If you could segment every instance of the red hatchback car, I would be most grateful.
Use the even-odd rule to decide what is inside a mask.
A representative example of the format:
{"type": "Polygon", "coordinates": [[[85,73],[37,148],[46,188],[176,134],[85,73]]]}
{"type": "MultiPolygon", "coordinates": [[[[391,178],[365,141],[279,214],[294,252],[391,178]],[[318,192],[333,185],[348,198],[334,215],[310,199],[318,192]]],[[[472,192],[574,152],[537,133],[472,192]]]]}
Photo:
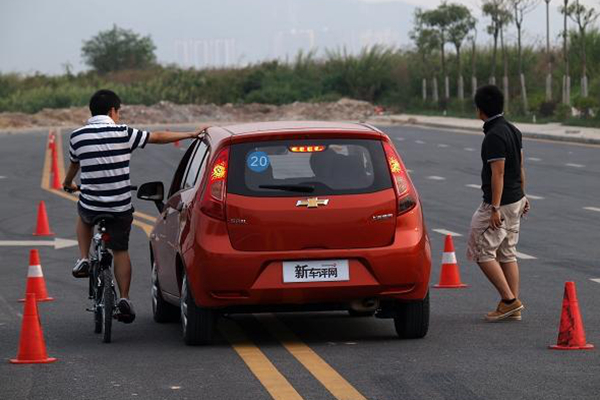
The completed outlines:
{"type": "Polygon", "coordinates": [[[192,143],[180,162],[165,199],[163,183],[148,182],[138,189],[138,198],[155,201],[160,213],[150,237],[152,268],[152,304],[155,321],[166,322],[181,318],[184,339],[187,344],[205,344],[211,341],[217,316],[224,313],[302,310],[348,310],[351,315],[375,315],[382,318],[393,318],[398,336],[405,338],[420,338],[427,334],[429,319],[430,246],[418,195],[391,140],[380,130],[364,124],[321,122],[269,122],[209,128],[203,138],[192,143]]]}

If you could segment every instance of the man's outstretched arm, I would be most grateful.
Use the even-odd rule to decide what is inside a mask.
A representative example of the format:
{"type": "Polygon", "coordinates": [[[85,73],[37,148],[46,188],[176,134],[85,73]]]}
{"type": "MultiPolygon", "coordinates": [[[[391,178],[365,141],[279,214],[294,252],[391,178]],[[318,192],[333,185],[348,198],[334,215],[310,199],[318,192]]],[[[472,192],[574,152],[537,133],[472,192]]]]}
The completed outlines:
{"type": "Polygon", "coordinates": [[[71,190],[76,191],[77,190],[77,186],[73,183],[73,180],[76,176],[79,170],[80,166],[81,165],[77,162],[73,162],[71,161],[64,179],[63,184],[63,188],[67,188],[71,190]]]}
{"type": "Polygon", "coordinates": [[[160,144],[165,144],[175,142],[179,140],[192,139],[198,138],[202,136],[204,131],[209,127],[202,127],[199,131],[191,132],[184,132],[162,131],[155,131],[151,132],[148,141],[149,143],[160,144]]]}

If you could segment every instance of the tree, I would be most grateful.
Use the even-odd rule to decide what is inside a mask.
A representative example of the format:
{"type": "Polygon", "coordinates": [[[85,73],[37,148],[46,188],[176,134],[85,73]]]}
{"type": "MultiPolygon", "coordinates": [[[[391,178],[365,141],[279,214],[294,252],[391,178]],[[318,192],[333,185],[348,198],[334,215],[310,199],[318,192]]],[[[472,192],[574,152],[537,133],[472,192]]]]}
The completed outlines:
{"type": "Polygon", "coordinates": [[[475,27],[472,35],[468,39],[471,44],[471,82],[472,96],[474,99],[478,85],[477,82],[476,68],[477,66],[476,62],[477,40],[477,31],[475,27]]]}
{"type": "Polygon", "coordinates": [[[156,63],[156,58],[154,52],[156,48],[150,36],[143,37],[130,30],[122,29],[114,24],[112,29],[100,32],[95,36],[84,42],[81,50],[84,62],[98,72],[103,74],[110,72],[128,69],[143,69],[152,66],[156,63]]]}
{"type": "Polygon", "coordinates": [[[492,66],[490,78],[490,84],[496,84],[497,47],[499,35],[503,26],[510,22],[512,15],[506,8],[505,0],[489,0],[484,2],[482,8],[483,15],[490,17],[490,25],[487,26],[487,31],[493,38],[493,45],[492,66]]]}
{"type": "Polygon", "coordinates": [[[568,26],[567,22],[568,12],[569,5],[568,7],[569,0],[564,0],[564,4],[560,10],[564,17],[564,26],[562,35],[563,37],[563,52],[564,62],[565,68],[563,77],[563,81],[562,100],[563,104],[570,105],[570,78],[569,67],[568,44],[568,26]]]}
{"type": "MultiPolygon", "coordinates": [[[[435,9],[422,12],[421,17],[424,24],[429,28],[436,31],[438,38],[438,43],[441,53],[441,57],[442,75],[445,83],[444,98],[446,100],[450,97],[449,88],[449,79],[447,74],[445,54],[445,46],[447,42],[447,32],[450,22],[446,10],[447,4],[444,2],[435,9]]],[[[434,79],[434,85],[437,83],[434,79]]]]}
{"type": "Polygon", "coordinates": [[[546,50],[547,66],[546,89],[546,101],[551,103],[552,99],[552,58],[550,52],[550,0],[544,0],[546,4],[546,50]]]}
{"type": "Polygon", "coordinates": [[[518,62],[518,70],[520,82],[523,113],[528,113],[528,103],[525,76],[523,70],[522,40],[523,23],[525,14],[530,12],[537,7],[538,0],[511,0],[514,13],[514,20],[517,31],[517,40],[518,62]]]}
{"type": "Polygon", "coordinates": [[[593,23],[598,19],[599,15],[594,8],[588,8],[578,2],[576,2],[567,7],[566,13],[572,21],[576,23],[578,28],[581,50],[582,67],[581,86],[581,97],[588,97],[587,61],[586,42],[586,32],[589,25],[593,23]]]}
{"type": "MultiPolygon", "coordinates": [[[[427,27],[422,16],[423,12],[421,9],[417,8],[414,15],[415,18],[413,30],[409,33],[410,38],[412,39],[416,46],[421,59],[423,77],[422,82],[422,95],[423,101],[427,101],[427,78],[430,69],[427,65],[431,64],[427,62],[429,57],[434,49],[438,47],[439,38],[436,31],[427,27]]],[[[433,95],[435,101],[437,101],[437,90],[433,95]]]]}
{"type": "Polygon", "coordinates": [[[465,6],[458,4],[443,4],[448,20],[448,40],[455,46],[457,57],[458,85],[458,97],[461,101],[464,100],[464,83],[462,74],[461,49],[463,42],[467,36],[476,26],[476,21],[471,14],[470,10],[465,6]]]}

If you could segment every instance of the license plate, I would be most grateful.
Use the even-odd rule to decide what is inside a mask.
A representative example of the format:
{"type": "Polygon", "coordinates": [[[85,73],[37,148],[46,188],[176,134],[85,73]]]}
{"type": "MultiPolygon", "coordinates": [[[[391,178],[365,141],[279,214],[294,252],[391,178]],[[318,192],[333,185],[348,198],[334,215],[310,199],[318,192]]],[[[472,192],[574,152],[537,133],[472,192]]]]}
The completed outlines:
{"type": "Polygon", "coordinates": [[[348,260],[312,260],[310,261],[295,261],[283,262],[283,283],[310,282],[349,281],[349,265],[348,260]]]}

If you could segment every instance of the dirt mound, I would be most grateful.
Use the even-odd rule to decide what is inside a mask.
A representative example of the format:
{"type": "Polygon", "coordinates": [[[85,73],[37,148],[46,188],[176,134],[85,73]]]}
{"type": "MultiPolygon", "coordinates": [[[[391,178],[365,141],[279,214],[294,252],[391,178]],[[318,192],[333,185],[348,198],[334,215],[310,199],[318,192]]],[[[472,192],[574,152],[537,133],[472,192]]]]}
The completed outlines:
{"type": "MultiPolygon", "coordinates": [[[[123,107],[121,117],[123,122],[133,125],[167,124],[184,123],[200,123],[204,121],[219,122],[246,122],[276,120],[362,120],[366,119],[374,114],[374,106],[367,102],[349,99],[341,99],[337,102],[323,103],[295,103],[279,106],[260,104],[227,104],[219,106],[213,104],[199,105],[180,105],[164,101],[152,106],[133,105],[123,107]]],[[[27,128],[51,126],[75,126],[84,124],[89,117],[89,110],[85,107],[73,107],[66,109],[45,109],[35,114],[13,113],[0,113],[0,129],[27,128]]]]}

